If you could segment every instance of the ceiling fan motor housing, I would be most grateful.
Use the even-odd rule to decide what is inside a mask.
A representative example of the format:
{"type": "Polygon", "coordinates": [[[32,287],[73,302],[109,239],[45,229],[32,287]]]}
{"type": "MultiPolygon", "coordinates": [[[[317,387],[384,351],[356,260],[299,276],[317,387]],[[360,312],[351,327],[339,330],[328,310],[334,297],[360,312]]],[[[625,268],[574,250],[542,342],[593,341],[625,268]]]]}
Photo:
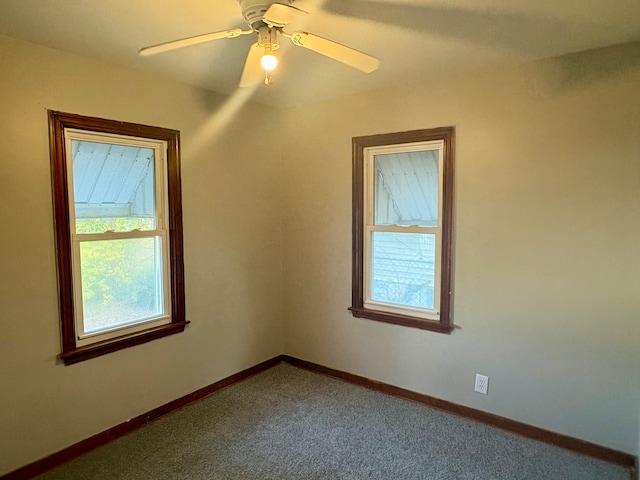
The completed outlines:
{"type": "Polygon", "coordinates": [[[261,0],[238,0],[244,18],[247,23],[253,30],[258,31],[258,29],[264,26],[263,18],[265,13],[273,3],[277,3],[289,6],[293,3],[294,0],[282,0],[277,2],[261,0]]]}

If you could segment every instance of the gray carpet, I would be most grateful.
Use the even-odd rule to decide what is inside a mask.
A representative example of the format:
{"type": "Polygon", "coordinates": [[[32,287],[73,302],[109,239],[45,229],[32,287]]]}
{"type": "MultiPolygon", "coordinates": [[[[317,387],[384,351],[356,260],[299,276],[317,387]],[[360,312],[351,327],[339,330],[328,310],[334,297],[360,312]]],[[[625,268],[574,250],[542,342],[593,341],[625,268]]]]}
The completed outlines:
{"type": "Polygon", "coordinates": [[[524,438],[405,400],[396,398],[281,363],[272,369],[228,388],[146,426],[141,429],[38,477],[42,480],[69,479],[234,479],[293,479],[494,480],[534,479],[539,480],[629,480],[629,472],[624,468],[524,438]]]}

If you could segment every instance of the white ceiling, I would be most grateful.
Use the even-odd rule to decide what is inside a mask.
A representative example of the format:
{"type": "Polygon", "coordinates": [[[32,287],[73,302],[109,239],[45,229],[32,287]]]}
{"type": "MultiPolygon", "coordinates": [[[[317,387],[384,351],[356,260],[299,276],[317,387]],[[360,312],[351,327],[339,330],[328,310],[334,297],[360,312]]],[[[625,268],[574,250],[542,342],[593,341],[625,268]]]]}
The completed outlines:
{"type": "MultiPolygon", "coordinates": [[[[287,31],[304,30],[356,48],[379,58],[382,66],[373,74],[365,74],[310,51],[287,44],[280,49],[280,63],[271,86],[259,85],[252,100],[271,105],[292,105],[390,86],[415,83],[439,76],[464,74],[475,69],[523,62],[627,42],[640,41],[640,0],[483,0],[297,0],[294,5],[311,13],[304,20],[290,25],[287,31]]],[[[237,87],[249,46],[255,41],[253,35],[221,40],[142,58],[136,53],[142,47],[199,34],[245,26],[236,0],[39,0],[0,0],[0,33],[84,56],[161,74],[189,84],[225,94],[231,94],[237,87]]]]}

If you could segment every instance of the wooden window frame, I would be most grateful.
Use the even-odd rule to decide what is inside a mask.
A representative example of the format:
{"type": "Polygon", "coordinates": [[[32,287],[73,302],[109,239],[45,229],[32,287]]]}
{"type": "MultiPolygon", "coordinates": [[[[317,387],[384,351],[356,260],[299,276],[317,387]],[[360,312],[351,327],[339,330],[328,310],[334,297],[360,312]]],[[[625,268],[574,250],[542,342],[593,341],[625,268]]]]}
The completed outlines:
{"type": "Polygon", "coordinates": [[[65,365],[69,365],[170,335],[182,332],[189,322],[185,319],[184,275],[180,166],[180,135],[179,131],[159,127],[116,121],[48,110],[54,216],[58,279],[59,305],[62,351],[59,356],[65,365]],[[70,223],[68,170],[71,166],[66,152],[65,129],[69,129],[164,141],[167,145],[166,179],[167,183],[169,244],[168,248],[169,258],[171,319],[169,323],[118,336],[78,347],[74,311],[74,284],[72,262],[70,223]]]}
{"type": "Polygon", "coordinates": [[[388,323],[444,333],[450,333],[454,327],[452,316],[452,256],[454,168],[454,150],[455,128],[451,126],[402,132],[355,137],[352,140],[352,304],[349,308],[353,316],[388,323]],[[431,320],[415,316],[410,313],[403,314],[368,308],[365,305],[365,291],[364,272],[365,268],[364,247],[365,217],[368,208],[365,204],[365,149],[373,147],[408,144],[432,141],[443,141],[442,202],[442,224],[440,260],[440,320],[431,320]]]}

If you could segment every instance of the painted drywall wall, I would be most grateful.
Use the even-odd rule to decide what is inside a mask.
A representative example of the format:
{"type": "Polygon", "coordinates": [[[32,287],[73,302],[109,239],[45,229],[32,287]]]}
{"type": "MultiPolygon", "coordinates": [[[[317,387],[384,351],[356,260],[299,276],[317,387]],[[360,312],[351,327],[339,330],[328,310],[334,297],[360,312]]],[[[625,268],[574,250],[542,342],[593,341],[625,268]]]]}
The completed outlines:
{"type": "Polygon", "coordinates": [[[2,230],[0,240],[0,470],[1,475],[282,352],[281,243],[280,171],[276,157],[269,162],[256,152],[272,150],[271,138],[246,127],[260,122],[268,112],[256,105],[243,105],[243,97],[225,98],[129,69],[117,67],[0,36],[0,222],[2,230]],[[183,333],[67,367],[55,361],[60,348],[48,138],[47,109],[166,127],[181,130],[185,274],[187,318],[192,322],[183,333]]]}
{"type": "Polygon", "coordinates": [[[640,44],[630,44],[467,77],[377,92],[285,111],[281,119],[288,134],[285,154],[285,214],[284,233],[285,353],[637,455],[640,396],[640,353],[637,347],[640,330],[640,122],[640,44]],[[454,322],[460,328],[446,335],[355,318],[346,311],[351,299],[351,137],[451,125],[456,126],[456,172],[454,266],[454,322]],[[475,372],[490,376],[488,397],[473,392],[475,372]]]}

